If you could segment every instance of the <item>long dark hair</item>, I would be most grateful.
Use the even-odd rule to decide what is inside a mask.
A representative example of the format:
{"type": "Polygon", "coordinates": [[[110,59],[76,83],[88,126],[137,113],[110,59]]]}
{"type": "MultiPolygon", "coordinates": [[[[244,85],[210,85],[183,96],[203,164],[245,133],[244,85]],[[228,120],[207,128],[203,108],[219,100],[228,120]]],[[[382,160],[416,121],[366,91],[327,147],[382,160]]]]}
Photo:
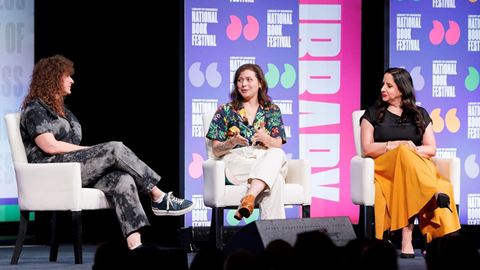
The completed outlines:
{"type": "Polygon", "coordinates": [[[268,88],[263,70],[258,66],[260,65],[247,63],[248,64],[244,64],[237,69],[235,73],[233,82],[234,86],[230,94],[231,102],[234,109],[238,110],[243,107],[243,98],[239,93],[237,85],[237,81],[241,73],[246,70],[250,70],[254,72],[256,77],[259,81],[260,86],[258,93],[258,101],[261,105],[265,107],[271,105],[271,98],[268,94],[268,88]]]}
{"type": "Polygon", "coordinates": [[[62,77],[66,75],[71,76],[74,72],[74,66],[72,61],[61,55],[55,55],[47,58],[42,58],[34,67],[32,74],[29,92],[23,101],[22,108],[26,108],[27,103],[35,99],[39,99],[46,104],[60,116],[65,116],[64,107],[64,99],[61,94],[62,90],[62,77]]]}
{"type": "MultiPolygon", "coordinates": [[[[416,100],[414,90],[413,81],[409,72],[402,68],[389,68],[383,73],[392,75],[394,81],[402,95],[401,96],[401,108],[403,109],[401,117],[401,122],[404,123],[406,122],[407,118],[413,116],[415,125],[419,134],[423,134],[426,128],[425,122],[422,114],[419,109],[416,105],[416,100]]],[[[389,103],[382,100],[382,96],[380,96],[376,102],[376,106],[379,108],[377,114],[377,118],[379,121],[383,121],[383,118],[388,107],[389,103]]]]}

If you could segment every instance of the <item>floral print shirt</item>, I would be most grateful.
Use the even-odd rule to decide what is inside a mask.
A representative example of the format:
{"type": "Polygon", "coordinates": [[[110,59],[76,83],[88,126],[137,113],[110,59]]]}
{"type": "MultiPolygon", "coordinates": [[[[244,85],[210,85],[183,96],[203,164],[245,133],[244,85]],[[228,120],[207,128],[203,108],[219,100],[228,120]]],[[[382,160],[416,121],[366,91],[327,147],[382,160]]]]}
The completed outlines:
{"type": "Polygon", "coordinates": [[[42,151],[35,143],[35,138],[39,135],[45,133],[52,133],[57,140],[79,145],[82,138],[82,133],[81,126],[77,119],[72,112],[65,108],[65,118],[58,115],[47,105],[43,101],[36,99],[28,103],[25,109],[21,112],[20,123],[20,131],[27,155],[28,162],[48,162],[53,156],[42,151]]]}
{"type": "MultiPolygon", "coordinates": [[[[246,115],[245,109],[235,110],[230,102],[219,107],[215,113],[211,122],[208,132],[206,136],[208,139],[220,141],[226,141],[229,137],[229,130],[232,130],[232,127],[237,127],[241,136],[248,139],[250,145],[252,144],[252,140],[256,130],[260,129],[263,125],[270,137],[276,138],[280,137],[282,139],[282,143],[286,143],[286,137],[280,109],[277,105],[271,103],[267,106],[260,105],[257,111],[252,125],[249,125],[246,115]]],[[[244,146],[238,145],[235,148],[244,146]]]]}

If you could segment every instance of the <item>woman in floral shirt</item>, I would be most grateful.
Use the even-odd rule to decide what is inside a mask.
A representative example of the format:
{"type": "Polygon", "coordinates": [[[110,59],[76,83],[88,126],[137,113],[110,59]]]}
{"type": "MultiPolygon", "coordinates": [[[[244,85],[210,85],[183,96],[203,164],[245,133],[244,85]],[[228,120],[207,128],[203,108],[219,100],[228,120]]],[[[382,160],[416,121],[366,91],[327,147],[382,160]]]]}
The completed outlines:
{"type": "Polygon", "coordinates": [[[285,154],[281,148],[282,144],[287,143],[281,113],[279,107],[273,103],[267,93],[268,89],[263,71],[257,64],[244,64],[237,69],[234,78],[235,86],[230,95],[232,101],[220,106],[214,115],[206,137],[212,141],[213,153],[217,158],[222,158],[225,162],[227,180],[230,184],[239,185],[247,185],[248,189],[246,194],[242,199],[234,217],[240,221],[243,217],[247,218],[251,215],[256,200],[260,203],[261,219],[276,219],[285,218],[283,192],[287,170],[285,154]]]}

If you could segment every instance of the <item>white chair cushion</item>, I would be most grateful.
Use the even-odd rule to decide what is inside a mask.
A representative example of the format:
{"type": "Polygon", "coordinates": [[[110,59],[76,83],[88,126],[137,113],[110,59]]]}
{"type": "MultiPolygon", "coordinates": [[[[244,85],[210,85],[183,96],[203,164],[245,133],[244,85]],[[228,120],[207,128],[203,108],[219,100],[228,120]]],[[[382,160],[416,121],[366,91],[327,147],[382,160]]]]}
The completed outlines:
{"type": "Polygon", "coordinates": [[[12,113],[5,116],[7,131],[13,159],[17,185],[18,195],[18,202],[20,210],[39,211],[60,211],[69,210],[74,211],[112,208],[104,194],[101,190],[81,187],[81,176],[80,163],[74,162],[50,163],[28,163],[23,143],[20,132],[20,113],[12,113]]]}
{"type": "MultiPolygon", "coordinates": [[[[245,194],[247,190],[246,186],[225,185],[225,163],[220,159],[213,157],[210,140],[206,139],[206,149],[209,157],[203,164],[204,188],[204,204],[209,207],[234,207],[239,205],[241,199],[245,194]]],[[[285,181],[286,183],[284,193],[285,205],[295,204],[300,205],[310,205],[311,201],[310,184],[311,166],[309,161],[303,159],[301,160],[288,160],[288,172],[285,181]]],[[[206,134],[211,120],[213,116],[213,112],[203,115],[203,122],[204,134],[206,134]]]]}
{"type": "Polygon", "coordinates": [[[284,195],[284,203],[288,205],[296,204],[300,204],[310,205],[310,201],[306,202],[304,198],[305,196],[305,190],[303,186],[299,184],[295,184],[287,183],[285,184],[284,195]]]}
{"type": "Polygon", "coordinates": [[[92,210],[99,209],[110,208],[112,207],[105,195],[104,192],[98,189],[92,188],[82,188],[81,191],[81,209],[84,210],[92,210]]]}

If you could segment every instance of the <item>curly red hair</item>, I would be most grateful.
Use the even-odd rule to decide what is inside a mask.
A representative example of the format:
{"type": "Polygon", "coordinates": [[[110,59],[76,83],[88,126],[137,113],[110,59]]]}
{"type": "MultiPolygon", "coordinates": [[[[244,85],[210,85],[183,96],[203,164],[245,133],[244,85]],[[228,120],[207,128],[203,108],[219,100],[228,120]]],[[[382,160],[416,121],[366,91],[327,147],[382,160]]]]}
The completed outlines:
{"type": "Polygon", "coordinates": [[[34,67],[32,74],[29,92],[23,101],[22,108],[25,108],[29,102],[35,99],[40,99],[45,103],[60,116],[65,116],[64,109],[64,98],[61,93],[62,89],[61,85],[63,76],[71,76],[74,72],[73,62],[62,55],[56,55],[46,58],[42,58],[34,67]]]}

